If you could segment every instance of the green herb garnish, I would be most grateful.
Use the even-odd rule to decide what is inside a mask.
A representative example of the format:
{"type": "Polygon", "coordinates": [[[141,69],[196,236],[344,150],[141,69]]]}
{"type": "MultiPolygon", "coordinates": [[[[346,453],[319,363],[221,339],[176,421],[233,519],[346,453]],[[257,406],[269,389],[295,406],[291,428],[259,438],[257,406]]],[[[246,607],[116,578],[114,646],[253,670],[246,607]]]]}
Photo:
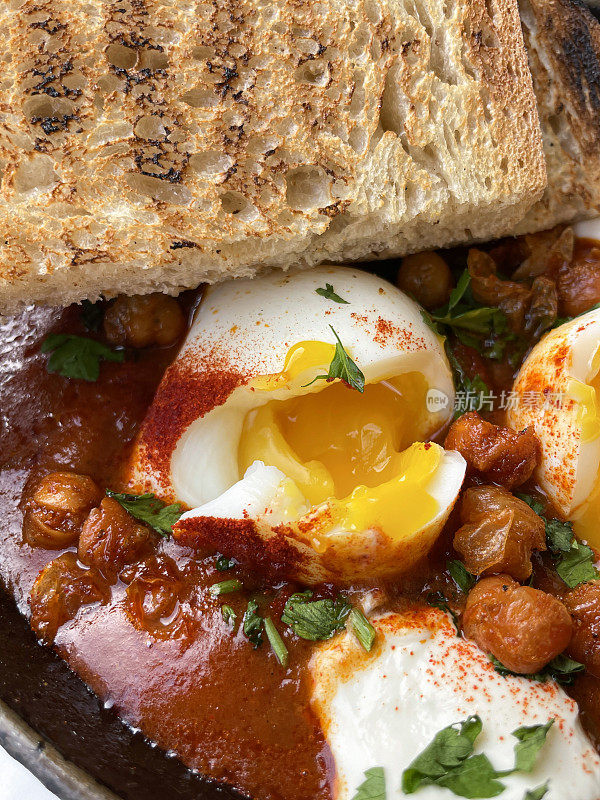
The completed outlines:
{"type": "Polygon", "coordinates": [[[492,655],[489,656],[491,662],[498,673],[504,677],[509,676],[514,676],[536,681],[545,682],[548,680],[553,680],[562,685],[572,685],[577,674],[582,672],[585,669],[583,664],[563,654],[559,654],[543,668],[540,672],[529,674],[515,673],[502,664],[499,660],[492,655]]]}
{"type": "Polygon", "coordinates": [[[427,604],[444,612],[451,616],[454,626],[458,635],[460,634],[459,616],[449,607],[448,600],[441,591],[433,591],[428,593],[425,599],[427,604]]]}
{"type": "Polygon", "coordinates": [[[256,650],[262,643],[262,631],[263,619],[256,613],[258,609],[258,603],[254,600],[250,600],[243,618],[243,632],[256,650]]]}
{"type": "Polygon", "coordinates": [[[402,776],[402,790],[407,794],[412,794],[423,786],[430,785],[444,786],[460,796],[480,797],[494,797],[505,788],[496,779],[495,771],[486,756],[472,756],[474,743],[482,729],[482,720],[477,716],[470,716],[464,721],[447,727],[438,732],[431,743],[413,760],[402,776]],[[472,791],[468,794],[461,793],[460,782],[469,782],[469,778],[473,779],[472,791]],[[478,770],[473,772],[473,761],[476,757],[478,770]]]}
{"type": "Polygon", "coordinates": [[[598,571],[595,566],[595,554],[589,546],[578,541],[574,535],[571,522],[554,519],[549,519],[542,514],[543,507],[541,503],[527,494],[518,494],[519,499],[525,502],[544,520],[547,546],[555,558],[555,567],[557,573],[569,588],[574,588],[582,583],[596,579],[599,575],[598,571]]]}
{"type": "Polygon", "coordinates": [[[219,555],[216,559],[215,566],[218,571],[227,571],[235,567],[237,563],[235,559],[229,558],[223,555],[219,555]]]}
{"type": "Polygon", "coordinates": [[[221,605],[221,611],[224,621],[229,625],[234,626],[237,618],[237,615],[234,610],[230,605],[221,605]]]}
{"type": "Polygon", "coordinates": [[[268,640],[277,659],[282,666],[287,667],[288,661],[288,651],[279,632],[270,617],[264,619],[264,625],[268,640]]]}
{"type": "Polygon", "coordinates": [[[231,579],[210,585],[209,590],[210,594],[216,597],[221,595],[235,592],[241,590],[243,587],[242,583],[237,579],[231,579]]]}
{"type": "Polygon", "coordinates": [[[446,341],[446,353],[454,374],[456,390],[456,406],[454,414],[454,420],[469,411],[478,410],[482,409],[484,404],[484,398],[491,396],[490,389],[482,378],[478,375],[473,379],[469,378],[455,355],[446,341]]]}
{"type": "Polygon", "coordinates": [[[580,584],[589,581],[595,580],[598,576],[598,571],[594,565],[595,557],[593,550],[587,545],[580,543],[574,537],[569,552],[563,555],[556,564],[556,569],[557,573],[569,588],[574,588],[580,584]]]}
{"type": "Polygon", "coordinates": [[[515,338],[514,334],[508,330],[506,315],[497,307],[483,306],[476,302],[471,291],[471,280],[468,270],[465,269],[451,293],[447,305],[435,310],[429,315],[432,325],[437,332],[444,336],[450,328],[462,343],[475,349],[486,357],[498,360],[502,358],[507,343],[515,338]]]}
{"type": "Polygon", "coordinates": [[[369,653],[376,639],[377,634],[375,629],[363,612],[357,609],[352,609],[349,614],[349,618],[353,631],[363,648],[369,653]]]}
{"type": "Polygon", "coordinates": [[[335,600],[331,599],[311,600],[312,593],[308,592],[291,595],[286,603],[282,615],[282,621],[290,627],[294,633],[301,638],[313,641],[319,641],[329,639],[338,631],[342,630],[345,626],[346,619],[350,613],[351,607],[346,601],[340,598],[335,600]]]}
{"type": "Polygon", "coordinates": [[[349,302],[341,298],[334,290],[333,286],[327,282],[324,288],[318,288],[315,290],[317,294],[325,298],[333,301],[340,304],[349,304],[349,302]]]}
{"type": "Polygon", "coordinates": [[[549,790],[549,781],[547,781],[543,784],[533,789],[527,791],[525,795],[523,800],[541,800],[545,797],[549,790]]]}
{"type": "Polygon", "coordinates": [[[365,780],[358,788],[352,800],[386,800],[386,790],[384,769],[381,767],[374,767],[364,772],[365,780]]]}
{"type": "Polygon", "coordinates": [[[476,582],[476,576],[467,571],[467,570],[463,563],[458,560],[451,560],[446,563],[447,569],[460,591],[467,594],[476,582]]]}
{"type": "Polygon", "coordinates": [[[512,733],[519,740],[515,746],[515,763],[514,768],[498,772],[484,754],[473,755],[474,744],[482,729],[482,720],[477,716],[470,716],[464,721],[447,727],[438,732],[433,740],[402,774],[402,790],[407,794],[412,794],[423,786],[434,785],[446,788],[459,796],[467,798],[491,798],[500,794],[507,788],[499,779],[517,771],[530,772],[545,741],[548,731],[555,720],[549,720],[546,724],[519,728],[512,733]]]}
{"type": "Polygon", "coordinates": [[[331,330],[332,330],[337,341],[334,356],[330,364],[328,374],[316,376],[310,383],[303,386],[304,388],[319,380],[331,381],[337,378],[341,380],[351,388],[353,388],[360,392],[364,392],[365,378],[363,373],[346,352],[334,328],[330,325],[331,330]]]}
{"type": "MultiPolygon", "coordinates": [[[[571,523],[562,521],[557,519],[546,519],[544,516],[547,546],[552,553],[556,555],[563,553],[567,553],[570,551],[574,535],[571,523]]],[[[542,516],[538,510],[538,515],[542,516]]]]}
{"type": "Polygon", "coordinates": [[[89,330],[93,332],[98,332],[101,326],[104,314],[103,308],[100,301],[93,303],[88,300],[83,300],[81,305],[80,318],[83,325],[89,330]]]}
{"type": "Polygon", "coordinates": [[[84,337],[67,334],[51,334],[44,341],[41,348],[41,353],[52,353],[46,366],[49,373],[57,373],[67,378],[80,379],[90,382],[94,382],[99,378],[100,360],[121,363],[124,359],[124,351],[115,351],[100,342],[84,337]]]}
{"type": "Polygon", "coordinates": [[[148,525],[163,536],[168,537],[172,532],[172,527],[179,519],[182,513],[180,503],[167,505],[152,493],[148,493],[139,495],[113,492],[107,489],[106,494],[120,503],[122,507],[137,519],[148,525]]]}
{"type": "Polygon", "coordinates": [[[504,774],[510,774],[515,771],[530,772],[533,770],[539,752],[546,740],[547,734],[554,723],[554,719],[550,719],[545,725],[522,726],[511,733],[519,740],[514,749],[515,753],[515,765],[513,769],[504,774]]]}

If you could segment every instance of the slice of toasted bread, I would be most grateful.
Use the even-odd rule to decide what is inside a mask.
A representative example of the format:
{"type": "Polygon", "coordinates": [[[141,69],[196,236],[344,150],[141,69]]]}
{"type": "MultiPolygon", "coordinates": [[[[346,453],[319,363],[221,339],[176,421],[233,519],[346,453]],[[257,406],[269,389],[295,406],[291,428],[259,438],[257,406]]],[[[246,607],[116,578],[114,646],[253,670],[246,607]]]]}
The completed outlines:
{"type": "Polygon", "coordinates": [[[384,250],[396,254],[509,231],[542,193],[546,181],[540,131],[515,0],[340,0],[266,3],[261,0],[166,2],[155,0],[71,0],[4,0],[0,9],[0,175],[0,306],[7,310],[25,302],[61,304],[123,292],[171,291],[229,277],[250,275],[265,267],[368,258],[384,250]]]}
{"type": "Polygon", "coordinates": [[[536,204],[517,227],[515,233],[531,232],[557,224],[600,214],[600,24],[579,0],[520,0],[521,16],[538,105],[548,172],[548,187],[541,201],[536,204]]]}

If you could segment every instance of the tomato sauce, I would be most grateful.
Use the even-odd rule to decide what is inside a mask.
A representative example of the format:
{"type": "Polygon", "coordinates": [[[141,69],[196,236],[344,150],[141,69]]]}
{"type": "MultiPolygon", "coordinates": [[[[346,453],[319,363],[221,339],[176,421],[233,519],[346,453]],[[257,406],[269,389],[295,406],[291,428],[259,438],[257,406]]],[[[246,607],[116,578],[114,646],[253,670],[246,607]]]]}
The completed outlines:
{"type": "MultiPolygon", "coordinates": [[[[241,573],[216,571],[213,553],[202,557],[166,541],[157,542],[156,552],[174,560],[182,576],[175,612],[158,633],[132,617],[124,583],[112,587],[112,600],[104,606],[89,606],[61,629],[54,646],[94,692],[129,724],[140,729],[163,748],[177,755],[189,766],[258,798],[296,800],[330,798],[330,764],[326,743],[309,706],[306,666],[312,649],[308,642],[285,640],[291,656],[286,670],[277,662],[266,641],[256,650],[241,633],[234,634],[221,615],[220,603],[207,596],[206,586],[241,573]]],[[[118,488],[119,472],[166,366],[173,358],[178,347],[142,350],[122,364],[102,363],[100,378],[95,384],[47,373],[47,357],[39,353],[40,342],[51,332],[70,332],[85,336],[76,308],[64,310],[35,309],[4,321],[0,330],[0,406],[3,415],[0,436],[0,505],[4,531],[0,546],[0,574],[24,612],[32,583],[45,565],[61,553],[24,545],[21,532],[23,500],[40,477],[54,470],[70,470],[92,476],[102,487],[118,488]]],[[[292,586],[266,591],[247,574],[243,584],[255,589],[262,615],[279,613],[292,586]]],[[[248,594],[228,600],[241,620],[248,594]]]]}

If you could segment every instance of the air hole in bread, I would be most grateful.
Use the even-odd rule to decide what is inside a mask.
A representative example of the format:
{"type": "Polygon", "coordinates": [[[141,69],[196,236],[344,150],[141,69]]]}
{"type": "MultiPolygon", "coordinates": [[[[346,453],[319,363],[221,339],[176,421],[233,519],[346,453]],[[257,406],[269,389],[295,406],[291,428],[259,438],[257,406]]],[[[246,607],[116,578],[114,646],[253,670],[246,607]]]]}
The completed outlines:
{"type": "Polygon", "coordinates": [[[384,131],[390,131],[400,136],[404,131],[406,100],[400,88],[401,84],[399,72],[400,66],[393,66],[388,72],[385,81],[383,94],[381,99],[380,112],[380,123],[384,131]]]}
{"type": "Polygon", "coordinates": [[[215,57],[215,52],[214,48],[207,46],[196,46],[192,48],[191,54],[193,58],[199,60],[208,60],[215,57]]]}
{"type": "Polygon", "coordinates": [[[330,79],[329,64],[322,59],[317,59],[306,62],[297,69],[296,74],[296,80],[299,82],[323,87],[327,85],[330,79]]]}
{"type": "Polygon", "coordinates": [[[105,49],[105,54],[110,64],[119,69],[130,70],[136,67],[138,59],[138,51],[134,49],[118,43],[112,43],[105,49]]]}
{"type": "Polygon", "coordinates": [[[49,95],[36,95],[26,99],[23,104],[23,112],[25,117],[29,120],[36,117],[49,117],[54,116],[57,110],[55,101],[49,95]]]}
{"type": "Polygon", "coordinates": [[[219,98],[213,90],[198,86],[190,90],[183,95],[182,94],[181,100],[188,105],[194,108],[205,108],[217,106],[219,102],[219,98]]]}
{"type": "Polygon", "coordinates": [[[189,167],[194,171],[200,174],[208,176],[222,174],[226,172],[234,165],[234,159],[226,154],[213,150],[191,155],[189,162],[189,167]]]}
{"type": "Polygon", "coordinates": [[[245,196],[238,192],[234,191],[228,191],[221,196],[221,204],[222,208],[225,212],[234,216],[244,222],[251,222],[258,216],[258,212],[256,208],[245,196]]]}
{"type": "Polygon", "coordinates": [[[188,205],[194,197],[188,188],[181,184],[171,183],[165,180],[148,175],[137,173],[129,173],[126,177],[127,184],[134,190],[144,195],[151,197],[154,201],[169,203],[176,205],[188,205]]]}
{"type": "Polygon", "coordinates": [[[140,70],[144,69],[148,69],[152,71],[163,70],[167,70],[169,63],[168,58],[165,53],[155,49],[148,49],[140,51],[138,67],[140,70]]]}
{"type": "Polygon", "coordinates": [[[148,140],[156,140],[161,139],[166,135],[166,131],[160,116],[156,115],[143,115],[136,123],[134,129],[136,136],[148,140]]]}
{"type": "Polygon", "coordinates": [[[308,211],[326,207],[331,203],[331,179],[320,166],[303,166],[289,171],[286,176],[286,200],[291,209],[308,211]]]}
{"type": "Polygon", "coordinates": [[[367,0],[364,5],[365,13],[368,19],[373,25],[377,25],[381,23],[382,19],[382,14],[381,3],[377,0],[367,0]]]}
{"type": "Polygon", "coordinates": [[[15,190],[20,193],[27,193],[35,190],[46,191],[52,188],[59,180],[54,168],[54,162],[49,156],[41,155],[35,155],[29,158],[26,155],[15,171],[13,178],[14,186],[15,190]]]}
{"type": "Polygon", "coordinates": [[[368,132],[364,127],[357,125],[349,133],[348,141],[353,150],[358,154],[363,154],[367,149],[369,142],[369,137],[368,132]]]}
{"type": "Polygon", "coordinates": [[[416,18],[419,23],[425,30],[428,36],[431,38],[434,30],[432,20],[427,16],[427,12],[423,5],[419,5],[413,0],[413,2],[407,5],[407,9],[412,16],[416,18]]]}
{"type": "Polygon", "coordinates": [[[354,60],[365,54],[368,50],[371,39],[371,32],[366,26],[362,25],[354,31],[349,48],[349,56],[354,60]]]}

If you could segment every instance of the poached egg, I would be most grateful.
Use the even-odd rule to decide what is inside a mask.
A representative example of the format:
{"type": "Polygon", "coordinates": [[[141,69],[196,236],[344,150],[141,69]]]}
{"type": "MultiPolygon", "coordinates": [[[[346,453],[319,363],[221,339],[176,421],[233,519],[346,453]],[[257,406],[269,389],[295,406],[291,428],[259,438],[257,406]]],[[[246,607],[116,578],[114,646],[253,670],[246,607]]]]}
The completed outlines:
{"type": "Polygon", "coordinates": [[[453,377],[440,339],[426,324],[417,305],[397,288],[375,276],[356,269],[324,266],[308,271],[268,274],[255,280],[233,281],[206,290],[180,354],[165,376],[145,422],[134,457],[131,485],[138,490],[153,491],[165,499],[181,501],[189,508],[173,530],[180,542],[205,544],[247,562],[310,583],[392,575],[404,571],[429,550],[452,509],[464,477],[465,463],[461,456],[428,440],[450,420],[454,403],[453,377]],[[354,366],[364,377],[364,391],[351,387],[354,366]]]}
{"type": "MultiPolygon", "coordinates": [[[[531,773],[518,772],[500,779],[506,787],[500,796],[504,800],[523,800],[527,791],[549,782],[545,800],[598,800],[600,796],[600,759],[580,725],[576,703],[554,682],[541,683],[518,677],[501,677],[474,642],[458,637],[449,616],[433,608],[414,607],[403,613],[390,613],[371,620],[378,632],[377,645],[367,654],[350,632],[320,645],[311,660],[312,703],[325,734],[336,767],[334,800],[352,800],[371,768],[383,768],[388,800],[409,796],[402,792],[402,773],[443,728],[478,714],[484,726],[475,743],[475,753],[484,752],[496,770],[510,770],[514,763],[514,746],[517,740],[510,734],[520,727],[544,724],[554,719],[531,773]]],[[[448,788],[424,785],[414,796],[422,800],[450,800],[457,797],[448,788]]]]}
{"type": "Polygon", "coordinates": [[[562,517],[572,521],[576,536],[600,550],[600,530],[597,523],[600,513],[600,309],[590,311],[551,331],[534,347],[521,368],[514,386],[514,399],[508,412],[508,423],[517,430],[531,426],[542,444],[542,458],[535,475],[538,482],[562,517]]]}

